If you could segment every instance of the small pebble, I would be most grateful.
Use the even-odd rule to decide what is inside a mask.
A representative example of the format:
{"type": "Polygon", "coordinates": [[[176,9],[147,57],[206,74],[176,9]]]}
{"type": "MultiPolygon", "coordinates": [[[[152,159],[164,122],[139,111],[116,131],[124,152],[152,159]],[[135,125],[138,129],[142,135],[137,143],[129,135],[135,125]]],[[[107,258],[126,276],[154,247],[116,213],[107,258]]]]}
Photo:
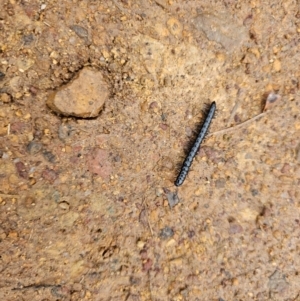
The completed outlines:
{"type": "Polygon", "coordinates": [[[145,245],[145,242],[140,240],[137,242],[137,246],[139,249],[143,249],[145,245]]]}
{"type": "Polygon", "coordinates": [[[252,196],[255,196],[259,194],[259,191],[256,189],[252,189],[251,192],[252,196]]]}
{"type": "Polygon", "coordinates": [[[190,230],[189,232],[188,230],[188,236],[189,238],[193,238],[195,235],[195,231],[194,230],[190,230]]]}
{"type": "Polygon", "coordinates": [[[35,184],[36,183],[36,179],[35,178],[31,178],[29,182],[29,186],[30,184],[31,186],[35,184]]]}
{"type": "Polygon", "coordinates": [[[20,162],[16,162],[15,165],[18,173],[20,177],[24,178],[25,179],[29,178],[28,177],[28,173],[25,165],[23,162],[19,161],[20,162]]]}
{"type": "Polygon", "coordinates": [[[269,93],[266,100],[265,106],[263,112],[264,110],[264,112],[269,110],[276,105],[281,98],[281,96],[277,94],[273,93],[269,93]]]}
{"type": "Polygon", "coordinates": [[[62,124],[59,127],[58,131],[58,135],[61,140],[65,140],[67,138],[71,135],[72,127],[70,125],[62,124]]]}
{"type": "Polygon", "coordinates": [[[27,35],[24,35],[22,38],[23,43],[26,45],[30,45],[34,40],[34,36],[31,34],[27,35]]]}
{"type": "Polygon", "coordinates": [[[153,264],[153,261],[152,260],[148,258],[144,263],[143,266],[143,270],[147,272],[150,270],[153,264]]]}
{"type": "Polygon", "coordinates": [[[36,154],[41,151],[42,147],[42,144],[34,141],[31,141],[27,146],[27,152],[32,155],[36,154]]]}
{"type": "Polygon", "coordinates": [[[163,189],[159,187],[159,188],[156,189],[156,196],[158,196],[158,197],[162,195],[163,191],[163,189]]]}
{"type": "Polygon", "coordinates": [[[59,207],[64,210],[69,210],[69,203],[65,201],[64,201],[60,203],[59,202],[59,207]]]}
{"type": "Polygon", "coordinates": [[[153,111],[154,113],[158,113],[159,109],[159,106],[157,102],[155,101],[153,102],[149,105],[149,110],[153,111]]]}
{"type": "MultiPolygon", "coordinates": [[[[3,103],[7,103],[11,102],[11,96],[9,94],[5,93],[1,93],[0,98],[0,99],[3,103]]],[[[0,81],[1,79],[1,74],[0,76],[0,81]]]]}
{"type": "Polygon", "coordinates": [[[18,237],[18,233],[16,231],[12,231],[8,233],[8,238],[17,238],[18,237]]]}
{"type": "Polygon", "coordinates": [[[242,233],[243,231],[243,229],[241,225],[235,222],[231,223],[230,222],[229,234],[235,234],[242,233]]]}
{"type": "Polygon", "coordinates": [[[180,200],[179,199],[177,193],[169,192],[167,193],[167,197],[170,208],[172,208],[179,203],[180,200]]]}
{"type": "Polygon", "coordinates": [[[163,239],[165,239],[173,237],[174,233],[173,229],[167,226],[166,227],[162,229],[160,233],[160,237],[163,239]]]}
{"type": "Polygon", "coordinates": [[[52,183],[56,180],[58,176],[56,172],[54,170],[47,168],[42,172],[42,177],[46,180],[52,183]]]}
{"type": "MultiPolygon", "coordinates": [[[[129,281],[131,282],[129,283],[133,285],[136,284],[140,284],[141,283],[141,279],[136,277],[130,276],[129,281]]],[[[138,298],[137,300],[139,300],[138,298]]]]}
{"type": "Polygon", "coordinates": [[[48,151],[44,151],[43,154],[43,155],[47,161],[52,162],[50,163],[54,163],[55,162],[55,158],[56,158],[54,154],[52,152],[48,151]]]}
{"type": "Polygon", "coordinates": [[[277,58],[273,63],[273,68],[275,72],[279,72],[281,69],[281,63],[277,58]]]}
{"type": "Polygon", "coordinates": [[[86,39],[88,36],[88,32],[85,28],[78,25],[73,25],[69,27],[81,38],[86,39]]]}
{"type": "Polygon", "coordinates": [[[163,123],[162,123],[159,125],[162,130],[166,131],[168,129],[168,125],[163,123]]]}

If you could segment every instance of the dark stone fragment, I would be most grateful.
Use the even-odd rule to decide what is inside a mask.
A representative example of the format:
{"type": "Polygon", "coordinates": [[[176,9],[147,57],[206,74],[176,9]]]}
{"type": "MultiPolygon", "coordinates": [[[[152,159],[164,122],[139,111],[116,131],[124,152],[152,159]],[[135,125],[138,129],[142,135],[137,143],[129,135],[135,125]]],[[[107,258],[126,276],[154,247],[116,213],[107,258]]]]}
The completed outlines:
{"type": "Polygon", "coordinates": [[[31,44],[34,39],[34,36],[31,34],[23,36],[23,38],[22,38],[25,45],[27,45],[31,44]]]}
{"type": "Polygon", "coordinates": [[[56,180],[58,176],[56,172],[54,170],[47,168],[43,171],[42,176],[43,178],[48,181],[52,183],[56,180]]]}
{"type": "Polygon", "coordinates": [[[56,298],[62,299],[61,298],[65,297],[65,295],[61,286],[53,286],[51,289],[51,294],[56,298]]]}
{"type": "Polygon", "coordinates": [[[78,25],[73,25],[69,27],[81,38],[86,39],[87,39],[88,35],[88,31],[85,28],[78,25]]]}
{"type": "Polygon", "coordinates": [[[52,152],[48,151],[44,151],[43,154],[43,155],[47,161],[51,162],[52,163],[56,162],[55,161],[55,156],[52,152]]]}
{"type": "Polygon", "coordinates": [[[130,280],[131,285],[139,284],[141,281],[141,279],[137,277],[132,276],[131,275],[130,280]]]}
{"type": "Polygon", "coordinates": [[[38,91],[38,89],[36,87],[32,86],[30,86],[29,88],[29,92],[30,91],[32,95],[36,95],[38,91]]]}
{"type": "Polygon", "coordinates": [[[189,232],[188,230],[188,236],[189,238],[193,238],[195,235],[195,231],[194,230],[190,230],[189,232]]]}
{"type": "Polygon", "coordinates": [[[145,250],[141,250],[140,255],[142,260],[144,260],[148,258],[147,251],[145,250]]]}
{"type": "Polygon", "coordinates": [[[31,141],[27,146],[27,152],[32,155],[36,154],[41,151],[42,147],[42,144],[34,141],[31,141]]]}
{"type": "Polygon", "coordinates": [[[120,156],[118,155],[117,155],[113,157],[113,161],[116,162],[122,162],[122,160],[120,156]]]}
{"type": "Polygon", "coordinates": [[[22,162],[17,162],[15,165],[19,176],[25,179],[28,179],[28,174],[25,164],[22,162]]]}
{"type": "Polygon", "coordinates": [[[174,233],[173,229],[167,226],[168,227],[163,228],[160,233],[160,236],[162,239],[166,239],[171,237],[175,234],[174,233]]]}
{"type": "Polygon", "coordinates": [[[167,193],[167,197],[170,208],[172,208],[179,203],[180,200],[179,199],[177,193],[169,192],[167,193]]]}

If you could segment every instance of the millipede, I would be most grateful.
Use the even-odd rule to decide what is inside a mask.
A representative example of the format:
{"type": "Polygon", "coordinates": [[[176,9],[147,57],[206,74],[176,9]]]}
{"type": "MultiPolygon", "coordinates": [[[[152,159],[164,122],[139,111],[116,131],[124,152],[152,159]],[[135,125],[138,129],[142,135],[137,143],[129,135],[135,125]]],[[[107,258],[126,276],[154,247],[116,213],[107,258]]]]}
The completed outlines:
{"type": "Polygon", "coordinates": [[[182,185],[188,173],[191,166],[192,162],[198,151],[202,142],[204,139],[207,133],[216,110],[216,105],[215,101],[213,101],[210,106],[208,110],[207,116],[206,116],[201,128],[201,129],[198,135],[183,163],[179,173],[174,184],[178,187],[182,185]]]}

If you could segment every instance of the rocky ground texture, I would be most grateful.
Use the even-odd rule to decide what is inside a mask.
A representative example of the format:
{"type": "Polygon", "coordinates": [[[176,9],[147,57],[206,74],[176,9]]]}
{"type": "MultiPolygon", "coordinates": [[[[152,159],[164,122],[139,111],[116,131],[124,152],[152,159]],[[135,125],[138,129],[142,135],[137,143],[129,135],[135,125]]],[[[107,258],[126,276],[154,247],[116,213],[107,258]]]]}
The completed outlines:
{"type": "Polygon", "coordinates": [[[300,1],[291,0],[281,1],[261,0],[241,1],[119,0],[97,1],[28,1],[0,0],[0,300],[20,300],[92,300],[101,301],[226,300],[300,300],[300,188],[300,1]],[[218,111],[207,137],[195,159],[185,183],[178,188],[173,185],[188,147],[203,116],[202,109],[212,101],[216,102],[218,111]]]}

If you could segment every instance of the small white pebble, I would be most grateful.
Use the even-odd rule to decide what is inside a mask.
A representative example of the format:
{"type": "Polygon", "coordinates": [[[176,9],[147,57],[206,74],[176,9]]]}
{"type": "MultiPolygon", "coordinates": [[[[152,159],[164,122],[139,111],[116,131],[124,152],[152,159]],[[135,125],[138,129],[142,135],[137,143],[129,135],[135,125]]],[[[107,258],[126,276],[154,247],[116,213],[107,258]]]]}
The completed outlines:
{"type": "Polygon", "coordinates": [[[139,241],[137,242],[137,246],[139,249],[143,249],[145,245],[145,242],[141,241],[139,241]]]}
{"type": "Polygon", "coordinates": [[[7,153],[3,153],[2,158],[3,159],[8,159],[9,158],[9,154],[7,153]]]}
{"type": "Polygon", "coordinates": [[[69,204],[67,202],[63,201],[64,202],[59,203],[59,207],[64,210],[68,210],[69,208],[69,204]]]}

